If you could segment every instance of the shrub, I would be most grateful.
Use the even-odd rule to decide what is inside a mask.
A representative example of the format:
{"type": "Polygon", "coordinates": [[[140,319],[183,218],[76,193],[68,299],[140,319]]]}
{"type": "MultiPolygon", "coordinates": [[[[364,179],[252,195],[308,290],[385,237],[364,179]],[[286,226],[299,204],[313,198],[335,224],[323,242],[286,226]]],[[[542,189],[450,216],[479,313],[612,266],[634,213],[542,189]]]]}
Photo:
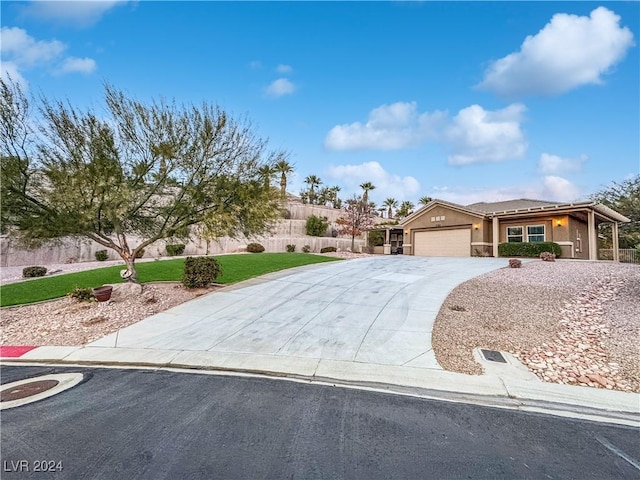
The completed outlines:
{"type": "Polygon", "coordinates": [[[76,286],[66,295],[70,298],[74,299],[78,301],[91,301],[94,299],[93,290],[90,288],[82,288],[76,286]]]}
{"type": "Polygon", "coordinates": [[[28,267],[23,268],[23,277],[26,278],[40,277],[45,275],[47,271],[48,270],[44,267],[40,266],[32,266],[28,267]]]}
{"type": "Polygon", "coordinates": [[[206,287],[212,283],[221,273],[221,269],[219,264],[213,257],[188,257],[185,259],[182,282],[186,288],[201,288],[206,287]]]}
{"type": "Polygon", "coordinates": [[[247,252],[254,253],[261,253],[265,251],[265,250],[264,246],[258,243],[249,243],[247,246],[247,252]]]}
{"type": "Polygon", "coordinates": [[[321,248],[320,253],[336,252],[337,251],[336,247],[330,246],[325,247],[321,248]]]}
{"type": "Polygon", "coordinates": [[[370,246],[384,246],[385,234],[383,231],[377,230],[372,230],[368,232],[368,242],[370,246]]]}
{"type": "Polygon", "coordinates": [[[288,244],[286,247],[286,251],[289,253],[294,253],[296,249],[296,246],[292,244],[288,244]]]}
{"type": "Polygon", "coordinates": [[[167,245],[166,246],[166,251],[169,256],[175,256],[180,255],[184,252],[185,248],[185,244],[169,244],[167,245]]]}
{"type": "Polygon", "coordinates": [[[510,259],[509,262],[509,266],[512,268],[520,268],[522,263],[521,260],[517,259],[510,259]]]}
{"type": "Polygon", "coordinates": [[[108,254],[107,250],[100,250],[95,252],[95,257],[97,261],[104,261],[108,259],[108,254]]]}
{"type": "Polygon", "coordinates": [[[310,253],[311,249],[312,248],[308,245],[304,245],[302,249],[302,252],[305,253],[310,253]]]}
{"type": "Polygon", "coordinates": [[[557,243],[551,242],[513,242],[511,243],[501,243],[498,247],[498,252],[499,256],[511,256],[534,257],[539,257],[542,252],[549,252],[554,254],[559,258],[561,254],[561,248],[557,243]]]}
{"type": "Polygon", "coordinates": [[[324,235],[329,225],[326,217],[321,217],[312,215],[307,218],[305,229],[307,235],[320,237],[324,235]]]}
{"type": "Polygon", "coordinates": [[[291,213],[288,209],[284,208],[282,209],[281,210],[281,215],[283,219],[290,219],[292,218],[292,214],[291,213]]]}
{"type": "Polygon", "coordinates": [[[546,252],[542,252],[540,255],[540,259],[543,261],[555,262],[556,255],[554,253],[546,252]]]}

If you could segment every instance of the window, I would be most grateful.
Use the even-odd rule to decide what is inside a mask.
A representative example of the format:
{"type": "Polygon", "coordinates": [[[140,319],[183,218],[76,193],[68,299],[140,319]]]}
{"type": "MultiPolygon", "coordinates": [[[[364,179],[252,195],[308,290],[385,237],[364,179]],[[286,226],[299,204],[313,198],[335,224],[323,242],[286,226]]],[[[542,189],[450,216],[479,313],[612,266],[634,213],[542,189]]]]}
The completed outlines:
{"type": "Polygon", "coordinates": [[[443,216],[439,216],[431,217],[431,222],[437,222],[446,220],[444,214],[443,216]]]}
{"type": "Polygon", "coordinates": [[[507,227],[507,242],[509,242],[518,243],[523,242],[523,227],[519,226],[515,227],[507,227]]]}
{"type": "Polygon", "coordinates": [[[527,242],[545,242],[545,229],[544,225],[536,225],[534,226],[527,226],[527,242]]]}

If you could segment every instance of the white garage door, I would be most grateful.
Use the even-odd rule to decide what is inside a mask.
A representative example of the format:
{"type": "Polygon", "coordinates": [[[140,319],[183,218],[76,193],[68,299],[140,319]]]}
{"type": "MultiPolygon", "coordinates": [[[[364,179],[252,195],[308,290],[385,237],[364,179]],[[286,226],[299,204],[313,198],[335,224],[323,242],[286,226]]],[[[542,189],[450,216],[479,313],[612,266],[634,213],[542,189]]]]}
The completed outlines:
{"type": "Polygon", "coordinates": [[[414,254],[417,256],[446,256],[465,257],[470,256],[470,250],[471,232],[469,228],[463,229],[443,230],[424,232],[416,232],[414,242],[414,254]]]}

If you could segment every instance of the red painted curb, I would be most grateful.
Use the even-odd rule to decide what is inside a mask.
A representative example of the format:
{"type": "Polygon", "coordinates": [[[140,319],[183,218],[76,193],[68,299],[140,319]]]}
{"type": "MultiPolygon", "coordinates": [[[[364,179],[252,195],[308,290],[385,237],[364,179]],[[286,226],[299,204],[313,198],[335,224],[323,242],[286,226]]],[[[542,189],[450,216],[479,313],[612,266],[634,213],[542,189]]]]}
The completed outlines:
{"type": "Polygon", "coordinates": [[[5,358],[17,358],[34,349],[38,347],[35,346],[0,346],[0,357],[5,358]]]}

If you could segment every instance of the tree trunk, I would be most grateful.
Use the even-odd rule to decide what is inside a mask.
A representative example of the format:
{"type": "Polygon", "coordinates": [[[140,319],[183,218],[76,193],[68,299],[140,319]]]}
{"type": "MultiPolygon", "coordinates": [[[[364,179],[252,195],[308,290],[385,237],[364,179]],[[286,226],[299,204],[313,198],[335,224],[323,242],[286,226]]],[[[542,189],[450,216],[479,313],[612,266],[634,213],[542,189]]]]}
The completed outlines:
{"type": "Polygon", "coordinates": [[[282,174],[280,182],[281,190],[281,198],[284,199],[286,198],[286,188],[287,182],[285,174],[282,174]]]}
{"type": "Polygon", "coordinates": [[[353,233],[352,235],[351,250],[354,254],[355,246],[355,236],[353,233]]]}
{"type": "Polygon", "coordinates": [[[124,280],[128,282],[135,283],[139,283],[137,275],[137,271],[134,264],[135,260],[135,256],[134,256],[129,252],[122,252],[121,256],[125,262],[127,268],[125,273],[122,275],[124,280]]]}

